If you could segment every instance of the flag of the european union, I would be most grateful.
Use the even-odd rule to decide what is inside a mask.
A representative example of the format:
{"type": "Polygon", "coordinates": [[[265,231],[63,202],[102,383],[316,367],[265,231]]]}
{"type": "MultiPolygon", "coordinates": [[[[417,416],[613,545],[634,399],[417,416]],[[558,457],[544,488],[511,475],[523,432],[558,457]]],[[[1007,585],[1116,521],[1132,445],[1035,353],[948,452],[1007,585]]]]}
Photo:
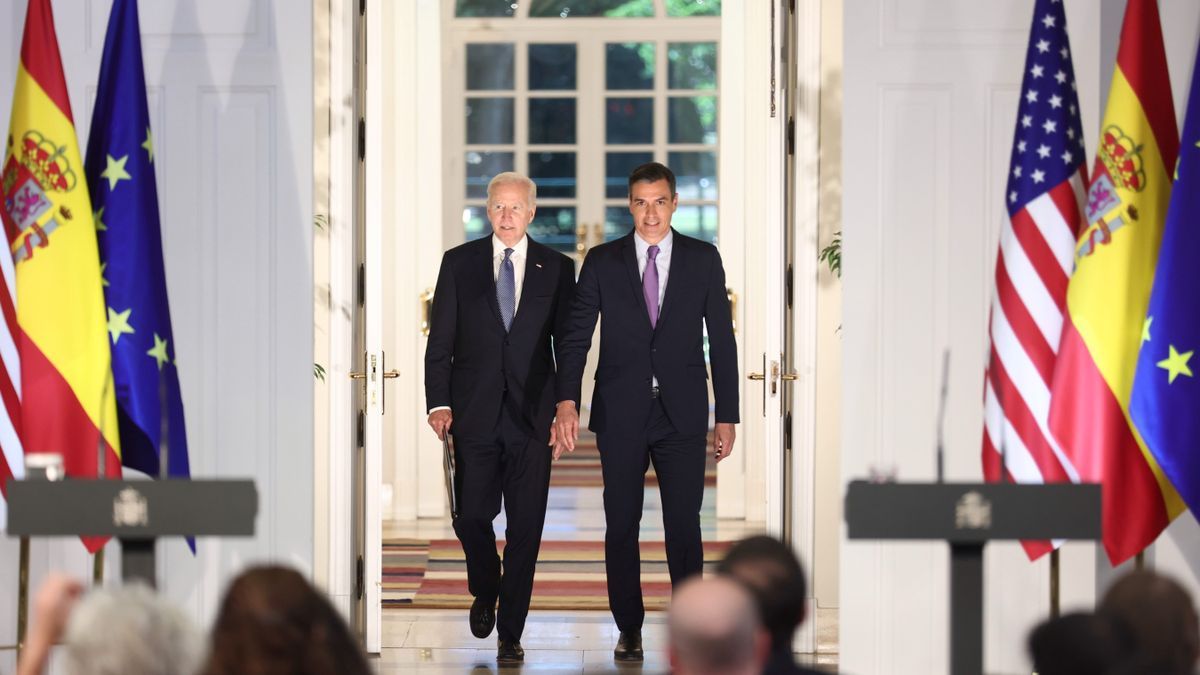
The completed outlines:
{"type": "Polygon", "coordinates": [[[85,165],[95,216],[113,360],[112,364],[123,465],[159,478],[161,474],[159,448],[167,449],[167,472],[170,477],[190,476],[185,427],[166,286],[155,175],[155,149],[149,119],[136,0],[114,0],[107,31],[85,165]]]}
{"type": "Polygon", "coordinates": [[[1200,513],[1200,417],[1200,382],[1194,374],[1193,367],[1200,371],[1200,360],[1192,359],[1200,344],[1200,178],[1200,67],[1194,68],[1174,185],[1167,214],[1148,313],[1142,328],[1142,338],[1130,407],[1132,420],[1157,461],[1193,512],[1200,513]]]}

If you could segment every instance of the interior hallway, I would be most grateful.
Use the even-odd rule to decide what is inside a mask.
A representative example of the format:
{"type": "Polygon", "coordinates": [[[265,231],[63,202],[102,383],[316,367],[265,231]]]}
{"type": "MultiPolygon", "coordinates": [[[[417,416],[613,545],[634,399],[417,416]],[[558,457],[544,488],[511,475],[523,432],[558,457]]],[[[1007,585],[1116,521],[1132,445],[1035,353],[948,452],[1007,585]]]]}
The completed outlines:
{"type": "MultiPolygon", "coordinates": [[[[504,672],[571,673],[658,673],[667,671],[665,613],[648,611],[643,631],[646,659],[642,665],[616,665],[611,655],[617,639],[617,630],[608,611],[531,611],[521,643],[527,653],[523,666],[503,668],[504,672]]],[[[466,610],[384,609],[383,616],[382,653],[375,663],[380,673],[476,673],[497,672],[495,637],[479,640],[470,635],[466,610]]],[[[543,540],[578,541],[604,539],[602,487],[551,487],[543,540]]],[[[763,530],[763,524],[715,518],[715,487],[706,489],[700,520],[704,541],[732,541],[763,530]]],[[[386,521],[383,538],[411,537],[425,539],[455,538],[449,520],[386,521]]],[[[818,616],[818,657],[807,657],[810,662],[836,669],[837,657],[836,618],[818,616]]],[[[646,489],[644,514],[641,526],[641,541],[663,539],[661,508],[656,487],[646,489]]],[[[504,518],[503,512],[494,525],[498,538],[503,538],[504,518]]]]}

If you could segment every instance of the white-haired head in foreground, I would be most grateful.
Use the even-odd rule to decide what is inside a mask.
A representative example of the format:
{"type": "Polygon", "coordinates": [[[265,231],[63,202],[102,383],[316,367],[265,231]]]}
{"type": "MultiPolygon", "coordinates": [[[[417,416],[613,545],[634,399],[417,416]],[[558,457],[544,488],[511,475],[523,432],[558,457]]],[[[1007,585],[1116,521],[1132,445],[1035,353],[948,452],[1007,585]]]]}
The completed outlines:
{"type": "Polygon", "coordinates": [[[673,672],[683,675],[745,675],[761,673],[768,654],[769,639],[761,624],[752,598],[746,590],[734,581],[721,577],[703,579],[696,577],[682,584],[673,594],[668,617],[670,646],[669,655],[673,672]]]}
{"type": "Polygon", "coordinates": [[[74,675],[192,675],[198,669],[205,649],[203,636],[189,618],[179,608],[143,584],[99,588],[89,592],[72,611],[65,633],[64,672],[74,675]]]}

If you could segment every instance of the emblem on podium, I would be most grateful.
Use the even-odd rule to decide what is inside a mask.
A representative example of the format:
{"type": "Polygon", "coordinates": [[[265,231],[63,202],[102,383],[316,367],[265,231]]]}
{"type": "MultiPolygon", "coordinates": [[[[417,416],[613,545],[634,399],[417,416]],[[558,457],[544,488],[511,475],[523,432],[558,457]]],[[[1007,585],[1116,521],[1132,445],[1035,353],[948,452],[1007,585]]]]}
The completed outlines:
{"type": "Polygon", "coordinates": [[[992,504],[977,491],[971,491],[964,494],[958,501],[955,508],[955,527],[959,529],[991,529],[991,514],[992,504]]]}
{"type": "Polygon", "coordinates": [[[121,490],[113,501],[113,519],[114,525],[131,527],[144,526],[148,525],[148,503],[145,497],[133,488],[129,487],[121,490]]]}

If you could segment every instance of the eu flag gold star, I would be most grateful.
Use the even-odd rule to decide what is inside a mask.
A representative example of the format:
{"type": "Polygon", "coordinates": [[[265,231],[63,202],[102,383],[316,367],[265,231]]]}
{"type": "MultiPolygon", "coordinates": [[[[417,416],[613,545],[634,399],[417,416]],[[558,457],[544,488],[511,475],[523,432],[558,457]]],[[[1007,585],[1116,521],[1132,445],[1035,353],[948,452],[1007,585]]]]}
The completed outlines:
{"type": "Polygon", "coordinates": [[[102,287],[107,287],[110,285],[108,281],[104,276],[106,272],[107,262],[103,262],[100,267],[102,283],[102,287]]]}
{"type": "Polygon", "coordinates": [[[106,225],[103,221],[104,213],[106,207],[102,207],[98,210],[93,212],[93,216],[95,227],[97,231],[106,231],[107,229],[106,225]]]}
{"type": "Polygon", "coordinates": [[[140,145],[148,152],[149,162],[152,164],[154,160],[154,146],[151,131],[149,127],[146,128],[146,140],[140,145]]]}
{"type": "Polygon", "coordinates": [[[1141,335],[1141,343],[1147,342],[1151,340],[1150,330],[1153,319],[1153,317],[1148,317],[1144,320],[1141,335]]]}
{"type": "Polygon", "coordinates": [[[153,337],[154,339],[154,347],[147,351],[147,355],[154,357],[157,363],[160,372],[164,364],[170,361],[167,351],[167,345],[168,341],[161,339],[156,332],[153,337]]]}
{"type": "Polygon", "coordinates": [[[1181,374],[1191,377],[1194,375],[1187,364],[1194,352],[1190,351],[1180,354],[1173,345],[1169,345],[1169,357],[1155,364],[1161,368],[1168,371],[1169,375],[1168,384],[1173,383],[1177,376],[1181,374]]]}
{"type": "Polygon", "coordinates": [[[109,306],[108,311],[108,328],[113,344],[116,345],[119,339],[122,334],[132,334],[136,331],[129,325],[129,319],[132,309],[128,309],[122,312],[117,312],[109,306]]]}
{"type": "Polygon", "coordinates": [[[112,155],[107,155],[107,165],[105,170],[101,175],[102,178],[106,178],[109,182],[110,191],[114,190],[120,180],[129,180],[133,177],[126,171],[125,166],[128,160],[128,154],[119,159],[115,159],[112,155]]]}

